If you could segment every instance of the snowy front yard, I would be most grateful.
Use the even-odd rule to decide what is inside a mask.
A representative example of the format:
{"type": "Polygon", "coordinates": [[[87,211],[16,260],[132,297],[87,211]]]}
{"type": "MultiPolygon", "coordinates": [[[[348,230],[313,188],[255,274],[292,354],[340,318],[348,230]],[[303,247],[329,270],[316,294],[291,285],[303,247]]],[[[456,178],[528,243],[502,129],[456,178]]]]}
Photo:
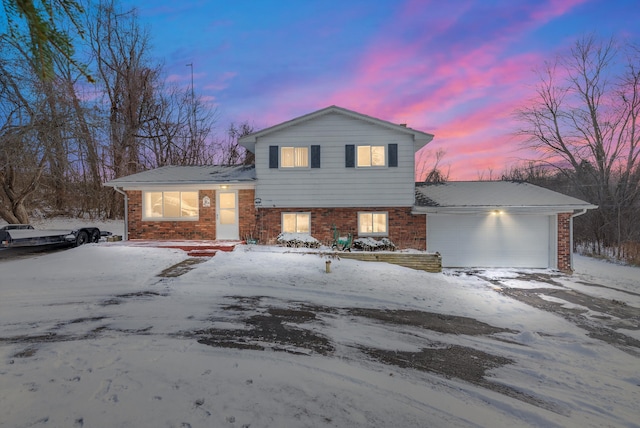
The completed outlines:
{"type": "Polygon", "coordinates": [[[386,264],[332,259],[331,273],[325,273],[326,257],[278,247],[246,246],[193,263],[181,250],[133,247],[120,243],[101,243],[28,259],[0,261],[0,427],[268,427],[577,426],[640,426],[640,301],[639,270],[578,257],[578,271],[572,278],[549,271],[498,270],[433,274],[386,264]]]}

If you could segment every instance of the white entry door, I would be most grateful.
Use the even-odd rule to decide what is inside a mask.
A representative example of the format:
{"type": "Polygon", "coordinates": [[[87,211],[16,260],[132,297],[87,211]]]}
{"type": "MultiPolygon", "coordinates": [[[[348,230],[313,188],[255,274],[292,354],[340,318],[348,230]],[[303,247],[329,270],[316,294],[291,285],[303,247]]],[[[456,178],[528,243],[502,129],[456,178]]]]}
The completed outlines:
{"type": "Polygon", "coordinates": [[[238,195],[237,191],[224,191],[222,190],[217,192],[216,203],[216,239],[221,240],[239,240],[238,214],[238,195]]]}

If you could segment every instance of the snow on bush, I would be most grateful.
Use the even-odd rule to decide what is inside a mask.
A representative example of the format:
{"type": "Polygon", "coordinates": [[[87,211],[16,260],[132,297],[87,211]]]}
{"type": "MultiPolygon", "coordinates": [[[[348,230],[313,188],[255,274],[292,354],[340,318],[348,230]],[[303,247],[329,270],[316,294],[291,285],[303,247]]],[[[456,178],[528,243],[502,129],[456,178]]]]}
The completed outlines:
{"type": "Polygon", "coordinates": [[[281,233],[277,238],[277,243],[289,247],[294,247],[319,248],[321,243],[318,240],[307,234],[297,233],[281,233]]]}
{"type": "Polygon", "coordinates": [[[353,241],[353,248],[366,251],[393,251],[397,250],[395,244],[387,238],[383,238],[379,240],[369,237],[364,238],[359,238],[353,241]]]}

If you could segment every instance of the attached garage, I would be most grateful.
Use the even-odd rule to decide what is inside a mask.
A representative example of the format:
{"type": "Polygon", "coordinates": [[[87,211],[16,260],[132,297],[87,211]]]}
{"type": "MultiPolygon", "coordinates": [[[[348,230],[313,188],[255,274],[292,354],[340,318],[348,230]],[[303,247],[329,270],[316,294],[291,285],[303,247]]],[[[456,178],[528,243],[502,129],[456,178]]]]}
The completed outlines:
{"type": "Polygon", "coordinates": [[[441,253],[443,267],[534,268],[549,268],[570,271],[572,264],[572,226],[574,217],[596,207],[581,200],[527,183],[500,181],[452,182],[434,184],[421,183],[416,185],[416,203],[413,214],[426,214],[426,251],[441,253]]]}
{"type": "Polygon", "coordinates": [[[427,248],[431,251],[440,253],[444,267],[512,267],[545,268],[550,267],[555,259],[555,248],[550,244],[556,242],[555,236],[550,236],[556,228],[555,216],[543,215],[520,215],[492,211],[488,213],[467,215],[461,214],[427,215],[427,248]]]}

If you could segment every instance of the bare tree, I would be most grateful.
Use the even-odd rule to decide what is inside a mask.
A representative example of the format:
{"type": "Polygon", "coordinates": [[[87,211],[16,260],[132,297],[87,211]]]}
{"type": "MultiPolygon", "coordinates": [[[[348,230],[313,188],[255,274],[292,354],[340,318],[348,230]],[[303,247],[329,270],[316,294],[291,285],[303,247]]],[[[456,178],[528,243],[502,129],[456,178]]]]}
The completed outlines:
{"type": "Polygon", "coordinates": [[[549,182],[557,171],[546,165],[532,161],[530,161],[523,164],[510,166],[507,170],[503,171],[501,180],[508,181],[526,182],[534,184],[541,184],[549,182]]]}
{"type": "Polygon", "coordinates": [[[541,153],[540,161],[555,167],[572,181],[577,195],[599,206],[599,210],[584,217],[589,223],[590,237],[599,247],[617,244],[634,237],[628,226],[639,196],[638,160],[640,137],[638,115],[640,111],[640,65],[637,45],[618,46],[613,40],[599,41],[593,36],[587,36],[577,41],[569,52],[552,63],[548,63],[539,75],[540,80],[536,90],[536,96],[529,105],[517,111],[516,115],[522,124],[519,134],[526,138],[526,144],[541,153]],[[625,64],[625,68],[619,67],[621,62],[625,64]]]}
{"type": "Polygon", "coordinates": [[[193,96],[191,89],[187,90],[173,85],[167,87],[163,85],[159,87],[157,91],[158,97],[154,105],[153,120],[146,122],[143,128],[143,155],[145,167],[152,168],[168,165],[199,165],[211,163],[214,156],[213,148],[209,142],[209,136],[216,121],[215,110],[210,108],[200,97],[193,96]],[[194,121],[198,126],[193,126],[194,121]]]}
{"type": "Polygon", "coordinates": [[[443,149],[438,149],[434,155],[428,150],[421,153],[416,161],[420,169],[418,175],[418,180],[427,183],[444,183],[449,180],[450,166],[448,166],[446,172],[442,169],[441,163],[447,152],[443,149]]]}
{"type": "Polygon", "coordinates": [[[104,0],[97,3],[95,16],[91,17],[88,22],[89,38],[96,65],[98,82],[106,97],[105,106],[108,110],[108,132],[112,171],[115,178],[141,171],[140,154],[140,135],[145,122],[155,119],[150,115],[155,101],[155,92],[160,73],[159,66],[149,60],[149,34],[139,26],[135,11],[121,11],[113,0],[104,0]]]}
{"type": "Polygon", "coordinates": [[[68,123],[75,123],[70,114],[69,107],[63,93],[58,89],[62,86],[58,77],[40,81],[39,89],[44,101],[43,105],[49,122],[46,138],[47,152],[45,159],[47,172],[43,178],[43,184],[47,186],[49,191],[47,200],[50,200],[50,209],[59,214],[66,214],[68,206],[67,189],[67,177],[70,167],[69,161],[70,155],[70,137],[68,123]]]}
{"type": "Polygon", "coordinates": [[[81,215],[102,216],[109,207],[105,204],[111,191],[101,185],[106,178],[105,167],[102,161],[101,154],[105,148],[100,142],[101,112],[99,107],[84,99],[87,93],[91,94],[94,90],[93,86],[80,81],[80,77],[74,69],[66,64],[59,64],[56,88],[62,101],[65,105],[69,119],[66,123],[67,141],[65,145],[67,166],[64,172],[64,184],[66,188],[67,199],[66,204],[74,214],[81,215]]]}
{"type": "MultiPolygon", "coordinates": [[[[9,221],[29,222],[27,214],[31,208],[38,208],[41,212],[71,214],[78,199],[68,192],[76,169],[74,164],[81,160],[78,144],[78,133],[74,130],[82,120],[80,105],[75,89],[75,82],[82,76],[90,78],[82,66],[72,58],[74,52],[69,33],[83,30],[76,16],[84,10],[76,1],[56,0],[49,2],[4,0],[3,4],[8,13],[10,32],[0,36],[2,45],[1,76],[4,97],[0,99],[1,107],[10,113],[3,117],[3,139],[7,142],[3,157],[9,162],[3,165],[4,199],[12,204],[6,217],[14,216],[9,221]],[[27,26],[16,25],[15,18],[23,18],[27,26]]],[[[82,192],[83,200],[90,193],[82,192]]]]}
{"type": "Polygon", "coordinates": [[[50,116],[51,110],[47,108],[47,101],[39,89],[39,83],[33,63],[24,50],[11,39],[0,35],[0,50],[3,54],[0,58],[0,217],[10,223],[30,223],[25,201],[39,188],[41,178],[45,170],[50,152],[51,128],[57,122],[50,116]]]}
{"type": "Polygon", "coordinates": [[[69,56],[73,53],[71,46],[55,46],[35,33],[25,36],[15,33],[19,30],[40,30],[42,25],[55,32],[52,43],[57,43],[65,25],[73,29],[81,29],[74,13],[80,11],[75,0],[56,0],[41,3],[35,0],[3,0],[4,9],[10,11],[9,24],[19,19],[34,20],[12,26],[13,33],[0,35],[0,208],[0,216],[11,222],[28,222],[28,214],[34,207],[43,212],[70,215],[105,215],[111,218],[122,215],[121,196],[101,184],[106,180],[165,165],[193,165],[215,163],[216,147],[211,141],[211,132],[217,119],[215,110],[192,90],[165,85],[161,66],[149,57],[149,35],[139,25],[134,11],[121,11],[116,0],[99,0],[94,4],[87,0],[87,39],[90,65],[97,82],[93,85],[79,78],[89,75],[69,56]],[[29,49],[43,44],[50,50],[45,57],[34,57],[29,49]],[[57,10],[60,5],[72,8],[68,10],[57,10]],[[54,20],[60,17],[67,17],[68,22],[54,20]]]}
{"type": "MultiPolygon", "coordinates": [[[[157,90],[160,79],[160,66],[152,61],[149,56],[149,33],[140,27],[135,11],[121,11],[115,0],[99,0],[94,9],[96,14],[88,18],[87,25],[89,42],[96,69],[96,78],[99,91],[105,95],[101,107],[106,113],[107,128],[104,134],[109,142],[104,161],[108,166],[107,179],[129,175],[143,170],[142,148],[143,130],[147,123],[156,119],[154,115],[157,101],[157,90]]],[[[122,215],[122,206],[119,195],[112,191],[107,216],[113,217],[122,215]]]]}
{"type": "Polygon", "coordinates": [[[238,125],[231,123],[227,130],[227,138],[217,144],[217,163],[223,165],[235,165],[242,164],[249,165],[255,163],[254,154],[248,151],[239,144],[239,139],[254,132],[253,126],[246,121],[244,121],[238,125]]]}

